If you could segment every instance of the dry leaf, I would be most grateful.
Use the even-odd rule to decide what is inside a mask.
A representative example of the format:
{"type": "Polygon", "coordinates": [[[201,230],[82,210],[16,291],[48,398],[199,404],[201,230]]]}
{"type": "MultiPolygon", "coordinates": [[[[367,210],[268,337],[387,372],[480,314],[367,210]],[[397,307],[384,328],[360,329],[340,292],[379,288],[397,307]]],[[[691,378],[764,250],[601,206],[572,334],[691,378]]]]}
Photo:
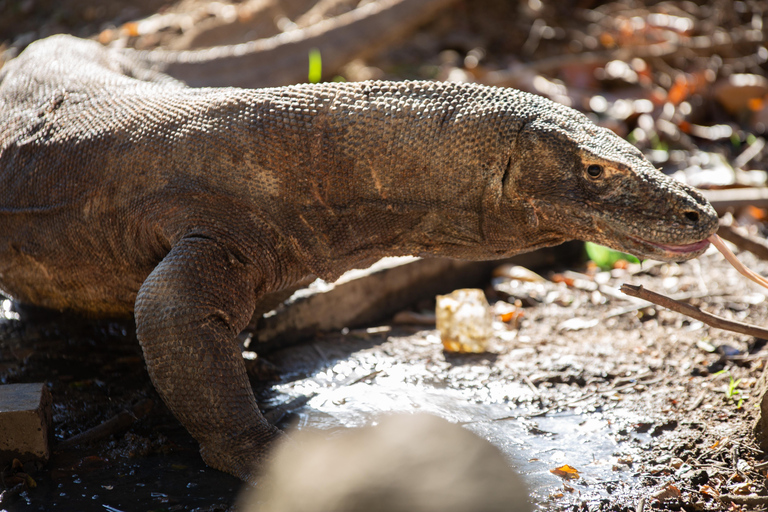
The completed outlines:
{"type": "Polygon", "coordinates": [[[574,279],[570,278],[558,273],[559,274],[556,274],[552,275],[551,280],[552,282],[557,283],[565,283],[568,287],[573,287],[575,283],[574,279]]]}
{"type": "Polygon", "coordinates": [[[140,35],[138,30],[139,26],[137,22],[126,22],[121,28],[124,33],[131,37],[136,37],[140,35]]]}
{"type": "Polygon", "coordinates": [[[671,499],[680,498],[681,494],[680,490],[676,486],[669,484],[651,496],[652,498],[660,501],[671,499]]]}
{"type": "Polygon", "coordinates": [[[519,319],[524,316],[524,312],[520,311],[510,311],[499,316],[502,322],[508,323],[519,319]]]}
{"type": "Polygon", "coordinates": [[[558,476],[567,480],[576,479],[580,478],[579,472],[574,468],[568,465],[564,465],[550,470],[550,472],[558,476]]]}
{"type": "Polygon", "coordinates": [[[732,492],[737,495],[749,495],[752,491],[751,486],[752,488],[752,482],[744,482],[733,487],[732,492]]]}
{"type": "Polygon", "coordinates": [[[749,204],[746,208],[747,213],[754,219],[758,221],[764,222],[768,216],[766,214],[766,210],[749,204]]]}
{"type": "Polygon", "coordinates": [[[713,449],[717,448],[720,444],[723,444],[728,441],[728,437],[724,437],[717,441],[711,446],[710,445],[709,449],[713,449]]]}

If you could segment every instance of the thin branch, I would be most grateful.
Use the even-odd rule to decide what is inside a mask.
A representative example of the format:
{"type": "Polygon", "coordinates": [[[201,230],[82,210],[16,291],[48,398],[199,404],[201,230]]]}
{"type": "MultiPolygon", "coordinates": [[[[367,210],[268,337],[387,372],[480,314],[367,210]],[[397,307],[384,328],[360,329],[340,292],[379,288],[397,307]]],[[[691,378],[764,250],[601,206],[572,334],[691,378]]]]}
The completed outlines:
{"type": "MultiPolygon", "coordinates": [[[[219,46],[208,49],[177,52],[161,50],[139,52],[137,56],[159,70],[194,87],[231,86],[257,88],[299,83],[307,81],[308,55],[313,48],[321,52],[323,79],[331,78],[344,65],[354,59],[369,56],[387,45],[399,40],[419,25],[431,19],[436,13],[456,0],[383,0],[368,3],[351,11],[304,28],[281,33],[271,37],[231,46],[219,46]]],[[[128,54],[137,54],[127,49],[128,54]]]]}
{"type": "Polygon", "coordinates": [[[702,404],[708,393],[708,390],[703,390],[698,396],[692,405],[687,408],[686,407],[686,412],[691,412],[695,410],[702,404]]]}
{"type": "Polygon", "coordinates": [[[653,303],[698,320],[710,326],[722,329],[752,336],[764,339],[768,339],[768,329],[744,323],[723,318],[704,311],[692,305],[677,301],[661,294],[645,289],[641,286],[626,284],[622,284],[621,291],[628,295],[646,300],[653,303]]]}
{"type": "Polygon", "coordinates": [[[720,500],[725,503],[734,503],[754,507],[768,505],[768,496],[748,495],[744,496],[729,494],[724,494],[719,497],[720,500]]]}
{"type": "Polygon", "coordinates": [[[702,192],[707,199],[721,216],[730,209],[736,209],[752,205],[758,207],[764,207],[768,206],[768,188],[760,187],[753,187],[749,188],[730,189],[714,190],[706,190],[702,192]]]}
{"type": "Polygon", "coordinates": [[[152,400],[148,399],[144,399],[138,403],[130,410],[123,410],[116,415],[102,423],[92,428],[58,443],[56,447],[56,450],[69,449],[81,444],[85,444],[102,439],[114,434],[121,433],[129,428],[137,421],[149,414],[154,404],[152,400]]]}

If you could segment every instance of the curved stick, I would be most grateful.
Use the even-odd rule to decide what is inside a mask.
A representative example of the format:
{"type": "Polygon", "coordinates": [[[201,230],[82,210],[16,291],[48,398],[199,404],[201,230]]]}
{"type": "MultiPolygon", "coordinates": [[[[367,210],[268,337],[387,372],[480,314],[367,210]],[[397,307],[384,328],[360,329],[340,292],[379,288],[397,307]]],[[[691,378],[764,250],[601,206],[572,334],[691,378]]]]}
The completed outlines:
{"type": "Polygon", "coordinates": [[[685,315],[700,321],[712,327],[740,333],[763,339],[768,339],[768,329],[737,321],[725,319],[702,310],[695,306],[672,299],[664,295],[646,289],[642,286],[626,284],[621,285],[621,291],[630,296],[646,300],[655,304],[685,315]]]}
{"type": "Polygon", "coordinates": [[[271,37],[231,46],[221,46],[203,50],[173,51],[162,50],[144,51],[127,50],[159,70],[194,87],[218,87],[231,86],[253,88],[271,87],[306,82],[309,52],[315,48],[322,54],[323,78],[330,78],[344,65],[353,59],[363,57],[400,38],[419,24],[429,20],[435,13],[456,0],[384,0],[366,4],[351,11],[304,28],[285,32],[271,37]]]}

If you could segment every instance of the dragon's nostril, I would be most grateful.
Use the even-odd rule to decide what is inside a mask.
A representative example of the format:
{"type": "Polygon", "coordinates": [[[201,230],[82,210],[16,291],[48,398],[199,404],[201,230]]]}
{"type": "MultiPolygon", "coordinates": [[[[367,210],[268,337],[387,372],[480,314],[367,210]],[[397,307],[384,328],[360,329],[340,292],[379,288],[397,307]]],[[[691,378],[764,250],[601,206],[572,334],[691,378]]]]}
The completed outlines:
{"type": "Polygon", "coordinates": [[[688,211],[683,215],[690,221],[694,223],[699,221],[699,213],[695,211],[688,211]]]}

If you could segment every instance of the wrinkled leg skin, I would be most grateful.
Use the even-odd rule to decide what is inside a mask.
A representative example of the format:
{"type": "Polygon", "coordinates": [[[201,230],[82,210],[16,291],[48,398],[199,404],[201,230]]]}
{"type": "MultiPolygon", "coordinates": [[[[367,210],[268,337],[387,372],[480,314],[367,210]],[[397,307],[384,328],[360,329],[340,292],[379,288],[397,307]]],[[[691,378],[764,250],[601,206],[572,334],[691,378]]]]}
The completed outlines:
{"type": "Polygon", "coordinates": [[[158,392],[176,417],[199,443],[202,457],[209,466],[248,480],[255,466],[263,460],[272,442],[282,435],[278,429],[270,425],[260,413],[249,382],[236,335],[247,325],[253,311],[259,286],[258,275],[253,266],[243,262],[224,246],[209,238],[191,237],[180,241],[145,280],[137,297],[135,311],[138,338],[141,344],[149,374],[158,392]]]}

